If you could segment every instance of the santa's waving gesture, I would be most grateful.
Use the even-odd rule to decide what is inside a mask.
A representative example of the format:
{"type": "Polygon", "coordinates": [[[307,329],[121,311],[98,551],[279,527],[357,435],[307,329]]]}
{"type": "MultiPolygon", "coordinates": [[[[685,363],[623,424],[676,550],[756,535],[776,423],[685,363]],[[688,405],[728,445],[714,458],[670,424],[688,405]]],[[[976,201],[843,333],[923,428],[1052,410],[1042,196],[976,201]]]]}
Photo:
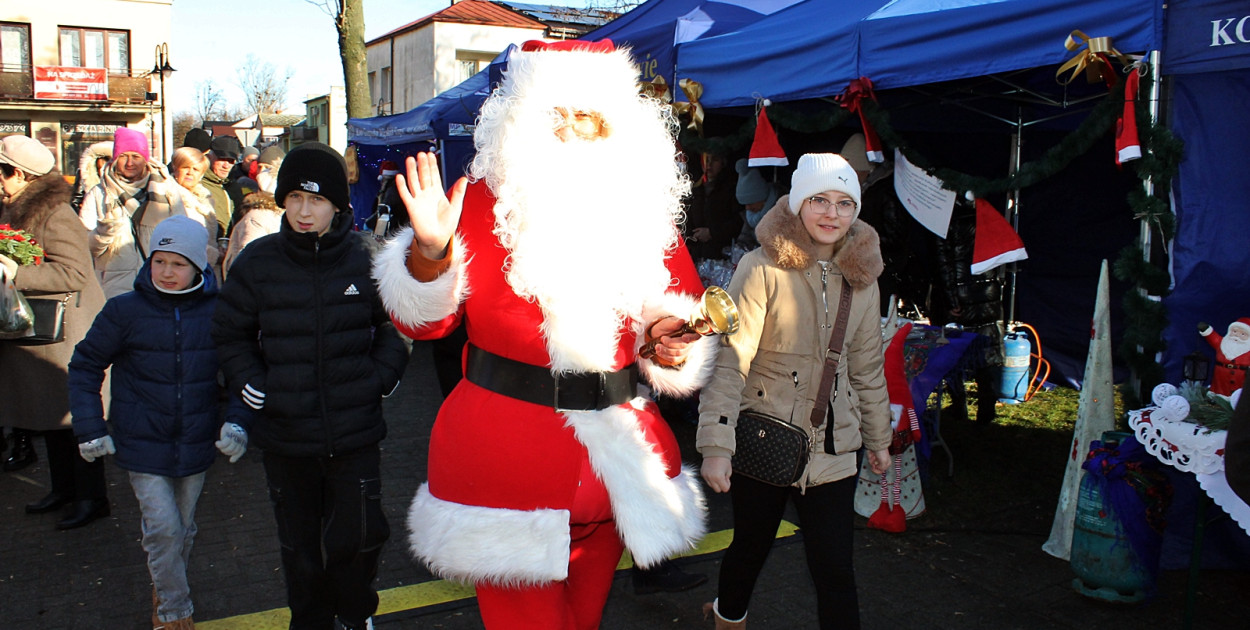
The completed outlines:
{"type": "Polygon", "coordinates": [[[623,544],[641,567],[691,547],[704,533],[704,508],[697,477],[682,466],[675,438],[640,385],[677,397],[695,392],[711,373],[717,341],[679,332],[704,290],[678,234],[682,199],[690,187],[677,161],[674,121],[665,105],[638,93],[638,68],[609,42],[530,42],[511,56],[502,83],[483,105],[474,136],[475,154],[468,180],[460,179],[445,193],[434,154],[423,153],[407,160],[406,174],[396,180],[413,227],[399,233],[378,256],[373,272],[385,304],[399,330],[414,339],[439,338],[463,322],[469,339],[464,355],[464,377],[440,410],[431,435],[428,479],[415,496],[408,519],[413,553],[441,576],[474,583],[486,627],[511,629],[597,628],[623,544]],[[655,356],[639,358],[640,346],[657,339],[655,356]]]}

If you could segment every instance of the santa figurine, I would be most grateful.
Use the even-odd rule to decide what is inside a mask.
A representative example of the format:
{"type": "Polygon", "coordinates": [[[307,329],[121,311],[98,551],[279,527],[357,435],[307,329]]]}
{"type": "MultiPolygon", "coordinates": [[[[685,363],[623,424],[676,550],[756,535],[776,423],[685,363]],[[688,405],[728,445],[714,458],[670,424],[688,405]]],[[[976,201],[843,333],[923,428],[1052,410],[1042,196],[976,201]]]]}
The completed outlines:
{"type": "Polygon", "coordinates": [[[696,475],[682,466],[676,440],[640,384],[672,397],[690,395],[708,379],[715,359],[716,340],[681,331],[684,318],[695,312],[703,286],[679,237],[680,201],[690,188],[678,164],[672,116],[661,102],[639,95],[638,69],[628,54],[606,41],[528,42],[510,58],[502,83],[483,105],[474,138],[476,154],[470,168],[472,183],[462,177],[445,194],[435,156],[425,153],[409,159],[396,181],[412,225],[390,241],[375,261],[374,275],[385,305],[400,331],[415,339],[438,338],[464,322],[469,340],[463,356],[464,376],[439,410],[429,444],[428,477],[411,504],[408,520],[412,552],[440,577],[474,583],[484,625],[493,629],[573,630],[597,628],[624,547],[642,568],[692,547],[705,533],[705,505],[696,475]],[[653,339],[659,342],[653,359],[639,358],[638,349],[653,339]]]}
{"type": "Polygon", "coordinates": [[[1229,324],[1226,335],[1222,336],[1214,331],[1210,325],[1204,322],[1198,322],[1198,330],[1215,351],[1216,361],[1210,391],[1225,396],[1229,396],[1243,385],[1247,369],[1250,369],[1250,318],[1241,318],[1229,324]]]}

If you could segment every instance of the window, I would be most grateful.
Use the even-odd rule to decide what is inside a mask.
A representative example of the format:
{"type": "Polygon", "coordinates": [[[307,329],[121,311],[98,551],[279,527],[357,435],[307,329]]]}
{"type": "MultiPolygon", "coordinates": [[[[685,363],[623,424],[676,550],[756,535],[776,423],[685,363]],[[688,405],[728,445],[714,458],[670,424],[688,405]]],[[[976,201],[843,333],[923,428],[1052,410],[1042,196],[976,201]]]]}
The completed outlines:
{"type": "Polygon", "coordinates": [[[125,31],[99,30],[61,27],[60,32],[60,62],[62,66],[100,68],[107,68],[111,74],[130,75],[129,33],[125,31]]]}
{"type": "Polygon", "coordinates": [[[379,101],[390,105],[392,100],[392,68],[388,66],[380,69],[379,101]]]}
{"type": "Polygon", "coordinates": [[[30,65],[30,49],[29,24],[0,23],[0,71],[7,72],[18,72],[29,71],[30,65]]]}
{"type": "Polygon", "coordinates": [[[318,105],[313,105],[308,107],[307,122],[304,124],[308,127],[315,128],[321,126],[321,107],[318,105]]]}
{"type": "Polygon", "coordinates": [[[495,53],[457,50],[456,54],[457,66],[457,75],[454,82],[458,84],[471,77],[487,67],[496,55],[495,53]]]}

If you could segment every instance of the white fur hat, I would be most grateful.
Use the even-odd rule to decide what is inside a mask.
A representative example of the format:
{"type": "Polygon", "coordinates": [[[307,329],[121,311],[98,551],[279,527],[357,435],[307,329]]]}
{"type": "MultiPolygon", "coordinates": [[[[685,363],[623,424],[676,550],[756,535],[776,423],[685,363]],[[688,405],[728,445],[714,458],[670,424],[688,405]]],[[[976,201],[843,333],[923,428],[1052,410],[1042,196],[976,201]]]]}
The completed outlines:
{"type": "Polygon", "coordinates": [[[836,191],[847,194],[857,205],[855,217],[859,214],[861,202],[861,188],[857,173],[847,161],[839,155],[831,153],[802,154],[792,177],[792,182],[788,201],[791,212],[797,215],[804,200],[821,192],[836,191]]]}

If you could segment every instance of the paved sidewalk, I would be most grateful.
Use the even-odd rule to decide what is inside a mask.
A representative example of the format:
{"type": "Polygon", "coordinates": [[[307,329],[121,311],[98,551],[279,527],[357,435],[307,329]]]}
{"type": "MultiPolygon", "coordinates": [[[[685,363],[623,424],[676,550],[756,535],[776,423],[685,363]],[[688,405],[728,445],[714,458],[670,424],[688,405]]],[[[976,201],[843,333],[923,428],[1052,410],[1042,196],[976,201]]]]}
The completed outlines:
{"type": "MultiPolygon", "coordinates": [[[[1049,531],[1057,485],[1052,496],[987,501],[976,514],[944,515],[940,512],[951,497],[984,491],[990,481],[968,471],[975,448],[955,432],[956,477],[934,476],[925,490],[931,513],[910,522],[908,531],[898,536],[860,527],[856,533],[856,561],[864,628],[871,629],[1032,629],[1181,627],[1188,580],[1186,571],[1163,571],[1158,599],[1140,606],[1116,606],[1089,599],[1072,592],[1072,568],[1040,551],[1049,531]]],[[[0,628],[62,629],[146,629],[150,613],[150,585],[139,540],[139,511],[122,470],[107,464],[112,515],[80,530],[55,531],[56,514],[29,516],[21,507],[47,493],[46,459],[39,439],[40,463],[19,472],[0,474],[0,628]]],[[[233,466],[221,457],[210,471],[197,516],[199,532],[189,568],[198,627],[204,630],[285,628],[285,597],[275,529],[258,452],[251,451],[233,466]]],[[[378,582],[387,610],[375,620],[377,628],[482,628],[474,601],[461,589],[436,580],[407,554],[405,519],[408,503],[425,475],[426,446],[439,398],[426,347],[419,343],[401,390],[387,402],[390,436],[383,443],[383,483],[392,534],[382,560],[378,582]]],[[[709,583],[686,593],[634,596],[627,571],[620,571],[606,610],[603,629],[712,628],[699,614],[702,603],[713,599],[721,552],[714,551],[678,560],[685,570],[708,574],[709,583]]],[[[779,539],[759,582],[749,616],[751,630],[796,630],[815,627],[814,594],[807,578],[800,533],[779,539]]],[[[1194,628],[1250,628],[1250,572],[1205,570],[1199,575],[1194,628]]],[[[710,496],[710,530],[726,541],[731,520],[726,496],[710,496]]],[[[674,427],[686,449],[693,443],[693,426],[674,427]]]]}

